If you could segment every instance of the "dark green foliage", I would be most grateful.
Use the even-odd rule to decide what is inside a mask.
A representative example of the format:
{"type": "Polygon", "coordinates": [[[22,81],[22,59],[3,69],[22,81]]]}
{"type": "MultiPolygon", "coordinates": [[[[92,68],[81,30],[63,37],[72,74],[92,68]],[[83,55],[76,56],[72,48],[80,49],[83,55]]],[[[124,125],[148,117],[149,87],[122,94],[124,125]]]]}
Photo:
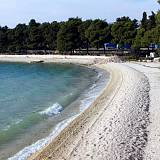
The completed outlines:
{"type": "Polygon", "coordinates": [[[117,18],[116,22],[109,24],[104,20],[97,19],[93,20],[87,20],[83,21],[79,17],[69,19],[65,22],[58,22],[54,21],[51,23],[37,23],[35,19],[30,20],[29,25],[23,24],[18,24],[15,28],[11,29],[7,27],[0,27],[0,53],[7,52],[19,52],[23,53],[27,50],[58,50],[62,52],[68,51],[72,52],[76,49],[85,49],[90,47],[95,48],[103,48],[105,43],[111,42],[120,46],[126,45],[131,45],[131,47],[137,49],[143,47],[148,47],[149,44],[153,43],[160,44],[160,10],[156,13],[152,12],[148,17],[146,12],[143,13],[143,15],[140,25],[136,19],[132,20],[128,17],[123,17],[117,18]]]}
{"type": "Polygon", "coordinates": [[[153,13],[149,16],[148,25],[148,30],[152,29],[152,28],[156,27],[156,17],[154,12],[151,12],[153,13]]]}
{"type": "Polygon", "coordinates": [[[103,45],[106,41],[110,41],[111,39],[110,27],[109,27],[107,22],[99,19],[95,19],[97,20],[92,21],[89,27],[88,28],[87,30],[86,28],[85,35],[85,36],[88,40],[91,46],[92,47],[96,47],[97,49],[101,47],[103,47],[103,45]]]}
{"type": "Polygon", "coordinates": [[[7,48],[7,32],[8,28],[6,27],[0,27],[0,51],[4,52],[7,48]]]}
{"type": "Polygon", "coordinates": [[[143,17],[141,22],[141,26],[142,27],[138,28],[136,36],[134,40],[133,47],[139,49],[137,48],[143,47],[147,47],[152,43],[156,44],[160,44],[160,12],[158,11],[156,15],[153,11],[152,13],[148,18],[146,12],[143,13],[143,17]]]}
{"type": "Polygon", "coordinates": [[[143,29],[147,30],[148,24],[147,13],[145,12],[143,12],[143,15],[141,23],[141,28],[145,28],[143,29]]]}
{"type": "Polygon", "coordinates": [[[113,37],[112,41],[117,44],[121,45],[128,44],[132,45],[132,42],[136,35],[137,29],[137,21],[135,20],[132,21],[129,17],[121,17],[123,18],[118,18],[116,22],[112,25],[111,32],[113,37]]]}
{"type": "Polygon", "coordinates": [[[81,48],[85,48],[89,47],[89,41],[87,37],[86,36],[86,30],[88,29],[92,22],[92,20],[87,20],[85,21],[80,25],[78,29],[80,34],[81,42],[81,48]]]}
{"type": "Polygon", "coordinates": [[[79,31],[79,27],[82,23],[82,20],[78,18],[70,18],[68,21],[62,24],[57,37],[57,49],[60,51],[73,51],[75,49],[79,48],[81,44],[81,37],[79,31]]]}
{"type": "Polygon", "coordinates": [[[43,45],[44,39],[40,26],[40,25],[38,22],[37,24],[35,20],[31,20],[28,27],[28,48],[33,50],[36,49],[43,49],[43,45]]]}
{"type": "Polygon", "coordinates": [[[159,10],[155,17],[156,21],[156,25],[160,25],[160,12],[159,10]]]}
{"type": "Polygon", "coordinates": [[[40,28],[41,32],[42,32],[43,40],[43,45],[42,43],[43,49],[48,49],[55,50],[57,46],[56,39],[57,41],[57,34],[59,30],[59,22],[58,24],[55,20],[55,22],[50,23],[52,24],[48,23],[43,23],[40,28]]]}
{"type": "Polygon", "coordinates": [[[145,29],[143,28],[141,28],[137,30],[137,33],[132,46],[133,48],[137,49],[141,47],[146,47],[143,43],[143,37],[145,33],[145,29]]]}
{"type": "Polygon", "coordinates": [[[18,24],[14,30],[14,38],[13,42],[16,47],[16,50],[22,50],[27,49],[27,38],[28,40],[27,26],[24,24],[18,24]]]}

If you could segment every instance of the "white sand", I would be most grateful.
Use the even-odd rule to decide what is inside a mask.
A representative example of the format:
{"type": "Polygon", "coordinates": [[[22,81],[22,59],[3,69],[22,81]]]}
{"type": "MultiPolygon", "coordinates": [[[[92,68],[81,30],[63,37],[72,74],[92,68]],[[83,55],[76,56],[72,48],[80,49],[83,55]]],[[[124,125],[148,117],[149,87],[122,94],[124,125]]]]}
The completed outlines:
{"type": "Polygon", "coordinates": [[[122,64],[110,64],[101,66],[103,69],[107,69],[111,73],[112,77],[111,81],[108,87],[104,90],[103,94],[99,97],[91,107],[82,114],[61,134],[50,144],[43,150],[35,156],[30,159],[42,160],[40,159],[68,160],[88,160],[92,159],[97,160],[110,160],[143,159],[144,155],[145,146],[147,145],[147,127],[149,124],[149,92],[150,86],[147,77],[141,73],[122,64]]]}
{"type": "MultiPolygon", "coordinates": [[[[119,72],[121,72],[121,79],[119,79],[119,88],[116,93],[116,94],[109,105],[107,105],[103,112],[103,114],[99,116],[95,123],[93,124],[92,128],[88,128],[88,130],[83,138],[79,142],[76,146],[71,153],[68,154],[67,159],[75,159],[75,160],[79,159],[86,160],[90,159],[101,160],[114,160],[137,159],[142,159],[144,146],[146,145],[147,139],[146,134],[147,136],[146,129],[148,122],[148,110],[149,104],[148,97],[149,85],[147,79],[143,75],[136,71],[123,66],[114,64],[112,67],[120,68],[119,72]]],[[[64,155],[60,155],[54,159],[63,159],[64,155]]]]}
{"type": "Polygon", "coordinates": [[[141,63],[137,64],[127,64],[130,66],[140,71],[146,75],[149,80],[150,86],[150,104],[149,111],[150,115],[149,116],[150,120],[150,124],[147,129],[148,131],[148,143],[145,150],[145,154],[144,159],[149,160],[160,160],[160,63],[141,63]]]}
{"type": "Polygon", "coordinates": [[[25,62],[29,63],[33,62],[44,61],[45,63],[49,63],[53,62],[58,63],[69,63],[84,64],[91,65],[89,64],[101,63],[105,63],[109,61],[119,61],[119,59],[117,57],[113,56],[114,57],[98,56],[78,56],[60,55],[0,55],[0,61],[9,62],[25,62]]]}

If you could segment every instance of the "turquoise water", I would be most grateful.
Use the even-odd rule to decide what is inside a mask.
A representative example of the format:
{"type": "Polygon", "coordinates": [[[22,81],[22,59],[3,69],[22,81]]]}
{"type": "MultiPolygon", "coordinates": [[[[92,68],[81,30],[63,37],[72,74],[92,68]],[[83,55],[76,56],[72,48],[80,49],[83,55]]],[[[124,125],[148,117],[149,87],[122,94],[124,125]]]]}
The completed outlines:
{"type": "Polygon", "coordinates": [[[87,68],[74,65],[66,64],[36,64],[14,63],[0,63],[0,159],[4,159],[10,157],[24,147],[47,135],[50,131],[51,128],[66,117],[73,115],[71,114],[75,109],[71,104],[81,95],[84,90],[88,88],[92,85],[95,78],[97,74],[95,71],[87,69],[87,68]],[[67,110],[67,106],[71,110],[67,110]],[[15,148],[12,146],[16,146],[15,148]]]}

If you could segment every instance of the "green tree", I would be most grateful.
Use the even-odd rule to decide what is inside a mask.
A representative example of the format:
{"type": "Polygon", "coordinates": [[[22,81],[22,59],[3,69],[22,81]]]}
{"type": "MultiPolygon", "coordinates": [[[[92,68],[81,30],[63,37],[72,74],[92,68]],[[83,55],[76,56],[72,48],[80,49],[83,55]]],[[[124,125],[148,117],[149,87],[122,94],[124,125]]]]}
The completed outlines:
{"type": "Polygon", "coordinates": [[[156,16],[154,12],[152,10],[152,14],[149,16],[148,25],[147,29],[149,30],[155,27],[156,27],[156,16]]]}
{"type": "Polygon", "coordinates": [[[98,19],[97,19],[93,21],[92,22],[88,28],[85,33],[85,37],[88,39],[91,46],[92,47],[96,47],[97,49],[101,47],[103,47],[104,42],[109,41],[110,41],[111,34],[110,33],[110,29],[108,23],[106,21],[98,19]]]}
{"type": "Polygon", "coordinates": [[[4,27],[0,27],[0,52],[2,52],[6,51],[7,47],[7,33],[8,27],[6,26],[4,27]]]}
{"type": "Polygon", "coordinates": [[[15,37],[15,31],[11,29],[8,29],[7,34],[7,51],[11,52],[15,52],[16,50],[15,37]]]}
{"type": "Polygon", "coordinates": [[[160,25],[160,12],[159,10],[155,16],[156,21],[156,25],[160,25]]]}
{"type": "Polygon", "coordinates": [[[43,40],[43,45],[42,45],[44,49],[46,49],[55,50],[57,46],[56,42],[57,38],[57,34],[59,30],[59,23],[55,21],[50,24],[51,23],[44,23],[40,26],[40,30],[41,29],[44,41],[43,40]]]}
{"type": "Polygon", "coordinates": [[[27,42],[28,36],[27,29],[27,25],[23,24],[19,24],[15,27],[14,32],[14,44],[17,51],[18,51],[22,50],[27,49],[27,42]]]}
{"type": "Polygon", "coordinates": [[[83,22],[82,23],[79,27],[78,29],[79,33],[80,33],[81,43],[80,47],[83,48],[88,48],[89,46],[89,41],[87,37],[86,38],[86,34],[85,34],[87,29],[88,29],[92,22],[92,20],[87,20],[83,22]]]}
{"type": "Polygon", "coordinates": [[[143,28],[141,28],[137,30],[137,33],[135,38],[133,42],[132,48],[138,49],[142,47],[145,47],[143,43],[142,45],[142,40],[145,33],[145,29],[143,28]]]}
{"type": "Polygon", "coordinates": [[[121,17],[120,19],[119,17],[115,23],[114,22],[111,29],[111,33],[113,37],[113,40],[112,41],[117,44],[122,45],[127,44],[132,45],[134,39],[136,35],[137,29],[137,21],[135,20],[132,21],[129,17],[121,17]]]}
{"type": "Polygon", "coordinates": [[[32,19],[29,24],[28,29],[28,37],[29,35],[28,40],[28,48],[30,49],[34,49],[32,50],[37,49],[43,49],[43,42],[44,40],[41,29],[40,28],[40,24],[36,22],[36,21],[32,19]]]}
{"type": "Polygon", "coordinates": [[[158,26],[154,28],[153,29],[148,31],[144,34],[144,38],[142,39],[146,40],[147,44],[145,45],[148,45],[152,43],[156,44],[160,44],[160,26],[158,26]]]}
{"type": "Polygon", "coordinates": [[[143,12],[143,16],[141,22],[141,27],[145,29],[146,30],[147,30],[148,24],[147,13],[145,12],[143,12]]]}
{"type": "Polygon", "coordinates": [[[62,24],[57,36],[57,49],[60,51],[69,51],[73,52],[73,50],[79,48],[81,44],[81,40],[79,30],[78,30],[80,25],[82,24],[82,20],[78,18],[70,18],[68,21],[62,24]]]}

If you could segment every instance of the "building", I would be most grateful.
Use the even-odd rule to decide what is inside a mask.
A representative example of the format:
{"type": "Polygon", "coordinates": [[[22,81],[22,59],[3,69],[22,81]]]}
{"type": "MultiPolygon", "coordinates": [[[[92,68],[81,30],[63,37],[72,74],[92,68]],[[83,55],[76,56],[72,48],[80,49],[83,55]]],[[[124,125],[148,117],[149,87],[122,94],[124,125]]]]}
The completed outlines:
{"type": "Polygon", "coordinates": [[[105,50],[116,49],[117,49],[117,46],[115,44],[111,43],[106,43],[104,44],[105,50]]]}

